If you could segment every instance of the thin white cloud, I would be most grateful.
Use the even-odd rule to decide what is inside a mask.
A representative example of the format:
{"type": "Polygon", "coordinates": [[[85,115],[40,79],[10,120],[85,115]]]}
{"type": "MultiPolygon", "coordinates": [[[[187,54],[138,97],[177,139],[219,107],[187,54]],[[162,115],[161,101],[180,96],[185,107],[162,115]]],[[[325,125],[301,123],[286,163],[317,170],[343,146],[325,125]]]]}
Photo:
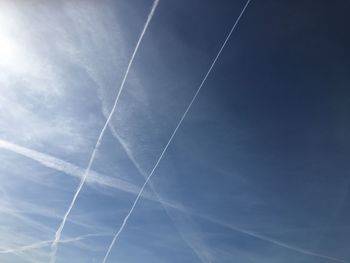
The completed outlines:
{"type": "MultiPolygon", "coordinates": [[[[27,245],[19,247],[14,248],[0,249],[0,254],[4,254],[21,252],[29,250],[39,249],[45,247],[50,246],[53,240],[48,240],[44,241],[40,241],[27,245]]],[[[80,241],[89,237],[96,237],[103,236],[107,236],[107,234],[103,233],[98,233],[96,234],[89,234],[78,236],[73,238],[69,238],[60,240],[60,242],[61,244],[66,243],[70,243],[80,241]]]]}
{"type": "MultiPolygon", "coordinates": [[[[6,230],[7,226],[14,227],[18,228],[19,227],[23,228],[27,232],[31,229],[35,230],[35,232],[40,233],[47,235],[51,235],[54,233],[54,229],[50,227],[46,224],[34,219],[40,217],[51,219],[57,219],[61,218],[60,214],[55,211],[52,207],[48,207],[31,202],[23,200],[24,199],[18,199],[17,196],[8,196],[0,199],[0,220],[2,227],[6,230]]],[[[79,218],[82,216],[86,218],[86,214],[84,214],[79,217],[75,218],[70,218],[70,222],[75,225],[86,229],[90,231],[96,229],[96,227],[102,231],[107,231],[104,226],[100,227],[97,223],[91,220],[86,221],[79,218]]]]}
{"type": "Polygon", "coordinates": [[[18,229],[22,228],[27,230],[28,231],[34,228],[36,232],[45,234],[54,232],[53,231],[53,229],[52,229],[46,225],[37,221],[26,215],[21,211],[15,208],[12,203],[7,202],[1,199],[0,204],[0,213],[1,217],[0,221],[1,223],[1,227],[5,231],[7,227],[6,224],[9,223],[11,224],[11,227],[15,227],[18,229]]]}

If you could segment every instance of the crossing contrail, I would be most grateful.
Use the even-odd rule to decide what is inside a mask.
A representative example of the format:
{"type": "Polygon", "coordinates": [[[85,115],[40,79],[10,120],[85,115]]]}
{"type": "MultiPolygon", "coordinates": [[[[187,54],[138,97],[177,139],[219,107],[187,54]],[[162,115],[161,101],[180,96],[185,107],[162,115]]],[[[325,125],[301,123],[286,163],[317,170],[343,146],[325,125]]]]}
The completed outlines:
{"type": "MultiPolygon", "coordinates": [[[[170,208],[180,211],[186,214],[186,208],[178,206],[176,207],[171,207],[167,205],[165,200],[160,196],[153,185],[151,181],[148,184],[148,185],[158,201],[162,206],[164,210],[170,219],[174,224],[179,234],[183,240],[194,253],[195,253],[202,263],[210,263],[210,250],[203,240],[200,238],[193,240],[179,224],[177,220],[172,216],[170,208]]],[[[112,134],[121,145],[124,150],[126,154],[137,170],[146,180],[147,175],[139,164],[136,160],[130,148],[127,144],[119,135],[115,129],[111,124],[110,129],[112,134]]],[[[188,222],[190,217],[187,214],[188,222]]],[[[141,195],[144,196],[144,193],[141,195]]]]}
{"type": "MultiPolygon", "coordinates": [[[[11,142],[0,139],[0,149],[4,149],[28,158],[39,163],[48,168],[65,173],[67,175],[81,179],[85,171],[85,169],[68,162],[45,153],[36,151],[32,149],[15,144],[11,142]]],[[[103,187],[107,187],[111,188],[135,195],[137,195],[140,189],[140,187],[133,184],[122,179],[105,175],[92,170],[90,170],[89,176],[86,180],[86,183],[95,184],[99,185],[103,187]]],[[[145,192],[143,195],[144,198],[154,201],[158,200],[149,192],[145,192]]],[[[169,202],[165,204],[172,207],[176,207],[176,203],[172,204],[169,202]]]]}
{"type": "Polygon", "coordinates": [[[51,245],[51,253],[50,262],[53,263],[56,261],[56,256],[59,240],[60,242],[61,235],[67,219],[85,182],[90,170],[94,160],[102,139],[110,121],[114,113],[116,108],[122,91],[129,73],[131,67],[136,55],[143,38],[149,25],[151,21],[157,6],[160,0],[155,0],[145,23],[142,31],[135,47],[123,78],[117,95],[114,104],[110,113],[102,129],[92,153],[86,169],[81,179],[77,189],[69,206],[67,210],[64,215],[60,225],[56,231],[54,240],[51,245]]]}
{"type": "MultiPolygon", "coordinates": [[[[239,227],[227,222],[221,221],[215,218],[207,216],[203,214],[199,214],[171,201],[163,199],[155,190],[150,182],[148,182],[156,196],[156,200],[150,193],[143,193],[142,197],[154,201],[158,200],[163,206],[168,214],[170,208],[174,209],[185,214],[192,215],[208,221],[215,224],[220,225],[229,229],[278,246],[299,253],[307,255],[331,260],[337,262],[348,263],[347,261],[337,258],[317,253],[304,248],[295,246],[267,236],[239,227]]],[[[81,178],[84,171],[84,169],[62,160],[46,154],[0,139],[0,149],[4,149],[26,157],[31,159],[49,168],[57,170],[74,177],[81,178]]],[[[87,182],[94,183],[119,190],[136,195],[139,193],[139,187],[119,179],[106,176],[90,170],[90,176],[88,177],[87,182]]],[[[0,250],[0,253],[11,253],[35,249],[40,246],[49,246],[53,240],[48,240],[46,241],[42,241],[16,249],[7,249],[0,250]]],[[[60,241],[61,244],[69,241],[65,239],[60,241]]],[[[202,256],[195,249],[195,253],[201,258],[202,256]]],[[[141,169],[140,170],[144,176],[141,169]]],[[[172,217],[169,215],[172,220],[172,217]]]]}
{"type": "MultiPolygon", "coordinates": [[[[45,247],[50,246],[53,240],[43,240],[45,241],[41,241],[37,242],[27,245],[15,248],[6,249],[0,250],[0,254],[4,254],[21,252],[35,249],[39,249],[45,247]]],[[[68,243],[80,241],[89,237],[107,236],[107,234],[101,234],[103,233],[99,234],[88,234],[79,236],[72,238],[63,239],[58,242],[62,243],[68,243]]]]}
{"type": "Polygon", "coordinates": [[[203,79],[194,95],[185,111],[179,121],[163,150],[154,166],[141,188],[139,193],[134,201],[133,205],[124,219],[120,227],[116,233],[109,246],[105,256],[102,262],[104,263],[106,262],[113,247],[117,239],[123,230],[129,218],[133,212],[143,192],[149,181],[152,177],[159,164],[163,157],[176,134],[183,121],[184,120],[202,88],[211,72],[221,54],[232,34],[245,11],[251,1],[252,0],[248,0],[244,6],[241,12],[235,22],[216,56],[203,79]]]}

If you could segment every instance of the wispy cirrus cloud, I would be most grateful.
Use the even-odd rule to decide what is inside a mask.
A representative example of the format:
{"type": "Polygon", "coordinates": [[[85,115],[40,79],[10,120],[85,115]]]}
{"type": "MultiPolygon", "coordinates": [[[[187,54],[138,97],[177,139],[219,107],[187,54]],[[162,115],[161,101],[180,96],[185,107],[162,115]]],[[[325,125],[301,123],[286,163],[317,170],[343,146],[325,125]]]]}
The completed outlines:
{"type": "MultiPolygon", "coordinates": [[[[47,167],[55,170],[60,171],[68,175],[73,176],[77,178],[81,178],[85,170],[82,168],[73,164],[52,156],[24,147],[18,145],[4,140],[0,140],[0,148],[6,150],[13,152],[31,159],[47,167]]],[[[139,190],[139,187],[135,185],[124,180],[109,176],[101,174],[95,171],[90,171],[90,175],[87,179],[87,183],[100,185],[100,186],[112,188],[125,192],[133,194],[137,194],[139,190]]],[[[150,192],[145,192],[143,197],[152,200],[157,201],[155,197],[150,192]]],[[[172,207],[177,207],[177,205],[166,202],[166,204],[172,207]]]]}
{"type": "MultiPolygon", "coordinates": [[[[5,254],[23,252],[23,251],[39,249],[41,248],[50,246],[53,240],[46,240],[44,241],[40,241],[30,244],[18,247],[12,248],[8,248],[0,250],[0,254],[5,254]]],[[[97,233],[95,234],[86,234],[71,238],[67,238],[60,240],[60,243],[63,244],[67,243],[71,243],[83,240],[90,237],[95,237],[108,236],[108,234],[104,233],[97,233]]]]}

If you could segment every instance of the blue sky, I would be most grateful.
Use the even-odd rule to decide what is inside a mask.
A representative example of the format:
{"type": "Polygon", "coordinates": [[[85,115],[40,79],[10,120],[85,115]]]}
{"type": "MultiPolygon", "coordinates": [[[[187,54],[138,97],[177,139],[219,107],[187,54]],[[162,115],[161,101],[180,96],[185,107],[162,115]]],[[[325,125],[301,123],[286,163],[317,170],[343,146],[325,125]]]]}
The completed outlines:
{"type": "MultiPolygon", "coordinates": [[[[258,1],[252,0],[162,160],[124,229],[113,248],[107,262],[169,262],[200,263],[307,262],[315,263],[350,262],[349,166],[350,144],[349,39],[346,1],[258,1]]],[[[76,190],[101,130],[112,107],[126,69],[153,2],[149,0],[55,1],[19,1],[1,0],[0,8],[0,262],[50,262],[51,242],[76,190]]],[[[56,263],[101,262],[115,233],[122,223],[142,185],[155,163],[246,1],[237,0],[160,0],[131,68],[116,110],[106,131],[89,175],[63,230],[56,257],[56,263]]]]}

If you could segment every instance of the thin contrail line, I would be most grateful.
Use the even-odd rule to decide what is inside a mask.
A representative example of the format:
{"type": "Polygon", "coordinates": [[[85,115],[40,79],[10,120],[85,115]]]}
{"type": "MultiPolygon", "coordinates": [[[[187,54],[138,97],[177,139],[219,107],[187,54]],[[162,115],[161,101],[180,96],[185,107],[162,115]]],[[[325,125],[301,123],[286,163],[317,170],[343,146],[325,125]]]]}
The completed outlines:
{"type": "Polygon", "coordinates": [[[111,111],[99,136],[90,158],[88,165],[84,174],[83,175],[69,207],[64,215],[61,223],[55,234],[55,238],[51,246],[52,250],[51,255],[50,262],[53,263],[56,261],[56,255],[60,238],[67,219],[85,182],[90,170],[94,160],[102,139],[110,121],[114,113],[122,91],[130,70],[132,64],[136,55],[142,40],[158,4],[159,0],[155,0],[139,38],[130,60],[128,65],[120,87],[118,93],[111,111]]]}
{"type": "MultiPolygon", "coordinates": [[[[149,181],[149,185],[164,208],[166,212],[171,208],[183,213],[192,215],[235,231],[273,244],[293,251],[307,255],[328,259],[340,262],[348,262],[344,260],[321,254],[277,240],[267,236],[245,229],[235,226],[232,224],[188,210],[183,207],[168,200],[167,201],[163,200],[155,190],[149,181]]],[[[57,170],[72,176],[80,178],[84,171],[84,169],[49,155],[26,148],[10,142],[6,141],[0,139],[0,149],[8,150],[26,157],[40,163],[46,167],[57,170]]],[[[90,180],[90,183],[96,183],[105,186],[110,187],[133,194],[138,194],[140,188],[119,179],[113,178],[99,174],[93,171],[90,171],[90,175],[86,181],[90,180]]],[[[151,194],[144,192],[142,196],[147,199],[155,201],[151,194]]],[[[10,249],[6,250],[0,250],[0,253],[10,253],[10,249]]],[[[139,172],[146,177],[141,168],[139,167],[139,172]]],[[[33,247],[27,247],[25,250],[36,249],[33,247]]],[[[44,242],[50,244],[53,240],[43,241],[44,242]]],[[[132,159],[136,167],[138,165],[134,159],[132,159]]],[[[60,244],[66,241],[65,240],[61,240],[60,244]]],[[[127,153],[131,154],[129,149],[127,153]]],[[[40,245],[40,241],[36,244],[40,245]]]]}
{"type": "Polygon", "coordinates": [[[342,263],[348,263],[348,261],[341,259],[321,254],[308,250],[281,242],[271,238],[252,232],[248,231],[236,230],[261,240],[266,241],[281,247],[297,252],[307,255],[320,258],[342,263]]]}
{"type": "MultiPolygon", "coordinates": [[[[11,142],[0,139],[0,149],[4,149],[13,152],[17,154],[28,158],[39,163],[48,168],[65,173],[67,175],[75,177],[81,179],[85,171],[85,169],[68,162],[45,153],[39,152],[32,149],[15,144],[11,142]]],[[[86,180],[86,183],[95,184],[105,187],[109,187],[118,190],[135,195],[139,194],[140,187],[133,184],[122,179],[105,175],[92,170],[90,170],[89,176],[86,180]]],[[[144,197],[150,200],[157,201],[150,192],[145,192],[143,196],[144,197]]],[[[175,204],[169,204],[168,205],[175,207],[175,204]]]]}
{"type": "MultiPolygon", "coordinates": [[[[37,242],[27,245],[15,248],[7,249],[0,250],[0,254],[4,254],[21,252],[35,249],[39,249],[45,247],[50,246],[53,240],[44,240],[46,241],[41,241],[37,242]]],[[[69,243],[79,241],[87,238],[90,237],[107,236],[107,234],[101,234],[89,234],[78,236],[77,237],[64,239],[59,241],[61,243],[69,243]]]]}
{"type": "MultiPolygon", "coordinates": [[[[262,234],[257,233],[234,225],[229,223],[224,222],[204,215],[196,214],[198,213],[193,213],[193,215],[198,216],[198,217],[209,221],[215,224],[217,224],[232,230],[239,233],[264,241],[289,250],[292,251],[297,252],[302,254],[329,260],[336,262],[344,263],[348,263],[350,262],[343,259],[342,259],[322,254],[303,248],[280,241],[262,234]]],[[[192,213],[191,211],[187,211],[187,212],[192,213]]]]}
{"type": "MultiPolygon", "coordinates": [[[[168,200],[167,201],[163,200],[155,190],[149,181],[149,185],[155,194],[157,198],[168,213],[169,207],[183,213],[192,215],[208,221],[212,223],[217,224],[232,230],[276,245],[300,253],[307,255],[328,259],[335,261],[349,263],[342,259],[320,254],[303,248],[292,245],[252,231],[235,226],[232,224],[201,214],[188,210],[183,207],[168,200]]],[[[84,171],[84,169],[62,160],[43,153],[8,142],[0,139],[0,149],[5,149],[21,155],[36,161],[49,168],[57,170],[72,176],[80,178],[84,171]]],[[[124,181],[99,174],[93,171],[92,170],[87,180],[91,180],[91,183],[96,183],[105,186],[110,187],[136,195],[139,191],[139,188],[124,181]]],[[[155,201],[149,193],[143,193],[142,197],[155,201]]],[[[10,250],[0,250],[0,253],[10,253],[10,250]]],[[[48,241],[41,241],[49,244],[52,243],[52,239],[48,241]]],[[[139,172],[146,177],[141,168],[139,172]]],[[[65,240],[61,240],[60,243],[66,242],[65,240]]],[[[24,250],[29,250],[33,248],[27,248],[24,250]]]]}
{"type": "Polygon", "coordinates": [[[248,0],[243,8],[222,45],[205,76],[185,111],[169,139],[165,147],[159,157],[153,168],[147,178],[135,200],[130,210],[124,219],[122,224],[117,232],[114,237],[107,251],[102,263],[105,263],[117,239],[123,230],[128,220],[136,206],[146,186],[153,175],[169,146],[177,132],[183,121],[187,115],[192,105],[206,81],[213,68],[221,54],[233,32],[251,0],[248,0]]]}
{"type": "MultiPolygon", "coordinates": [[[[169,210],[170,207],[166,203],[156,190],[151,181],[149,180],[148,185],[156,197],[158,201],[162,206],[164,210],[172,222],[173,222],[178,233],[183,240],[188,246],[196,255],[202,263],[211,263],[208,253],[209,250],[201,245],[205,243],[201,239],[194,241],[196,242],[191,242],[188,237],[182,229],[178,224],[171,214],[169,210]]],[[[136,160],[133,155],[132,151],[128,146],[118,134],[111,124],[110,127],[112,134],[120,144],[131,161],[139,173],[146,179],[147,175],[136,160]]],[[[180,206],[178,207],[171,207],[174,209],[182,212],[187,214],[185,208],[180,206]]],[[[144,193],[141,195],[144,196],[144,193]]]]}

